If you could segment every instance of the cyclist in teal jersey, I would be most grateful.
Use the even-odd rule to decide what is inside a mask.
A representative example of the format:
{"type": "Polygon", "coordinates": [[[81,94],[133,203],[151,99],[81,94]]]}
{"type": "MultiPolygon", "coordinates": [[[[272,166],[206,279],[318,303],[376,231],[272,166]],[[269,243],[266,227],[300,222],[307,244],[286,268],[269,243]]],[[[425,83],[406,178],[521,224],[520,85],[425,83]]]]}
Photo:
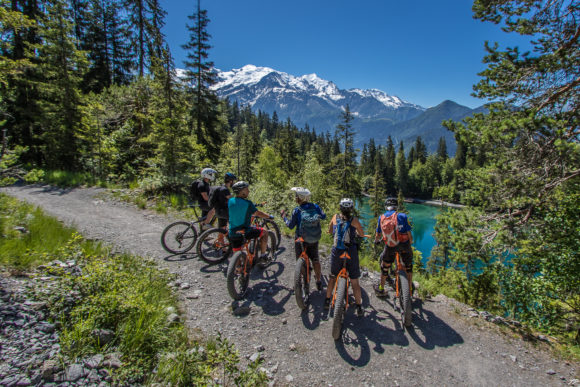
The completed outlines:
{"type": "Polygon", "coordinates": [[[251,216],[263,218],[273,219],[274,217],[257,209],[253,202],[247,199],[249,195],[249,183],[244,181],[240,181],[231,186],[235,196],[229,199],[228,203],[229,217],[229,236],[233,249],[238,249],[242,246],[243,242],[240,232],[244,233],[247,240],[255,238],[259,238],[260,244],[260,260],[267,260],[267,230],[260,227],[251,227],[251,216]]]}

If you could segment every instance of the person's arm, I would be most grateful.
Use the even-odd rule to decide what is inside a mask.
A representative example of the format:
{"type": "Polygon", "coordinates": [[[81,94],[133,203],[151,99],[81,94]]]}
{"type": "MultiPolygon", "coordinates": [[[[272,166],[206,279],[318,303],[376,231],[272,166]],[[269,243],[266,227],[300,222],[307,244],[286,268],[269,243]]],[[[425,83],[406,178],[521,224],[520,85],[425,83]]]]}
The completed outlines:
{"type": "Polygon", "coordinates": [[[297,226],[298,222],[298,216],[299,212],[298,208],[295,208],[292,213],[292,215],[290,219],[288,219],[285,217],[284,216],[284,220],[288,228],[293,229],[297,226]]]}
{"type": "Polygon", "coordinates": [[[321,220],[325,220],[326,219],[326,215],[325,213],[320,206],[316,205],[317,208],[319,213],[320,213],[320,218],[321,220]]]}
{"type": "Polygon", "coordinates": [[[259,210],[256,210],[252,215],[256,217],[268,219],[274,218],[271,215],[266,213],[259,210]]]}
{"type": "Polygon", "coordinates": [[[377,223],[377,227],[375,231],[375,237],[374,239],[375,243],[382,239],[382,233],[380,227],[380,222],[381,216],[379,216],[377,223]]]}
{"type": "Polygon", "coordinates": [[[334,215],[329,225],[328,233],[332,235],[334,230],[334,226],[336,222],[336,215],[334,215]]]}
{"type": "Polygon", "coordinates": [[[357,234],[362,237],[365,235],[364,231],[360,222],[358,218],[355,217],[352,221],[351,224],[354,228],[355,227],[357,234]]]}
{"type": "Polygon", "coordinates": [[[205,202],[209,201],[209,197],[207,192],[201,192],[201,195],[204,201],[207,201],[205,202]]]}

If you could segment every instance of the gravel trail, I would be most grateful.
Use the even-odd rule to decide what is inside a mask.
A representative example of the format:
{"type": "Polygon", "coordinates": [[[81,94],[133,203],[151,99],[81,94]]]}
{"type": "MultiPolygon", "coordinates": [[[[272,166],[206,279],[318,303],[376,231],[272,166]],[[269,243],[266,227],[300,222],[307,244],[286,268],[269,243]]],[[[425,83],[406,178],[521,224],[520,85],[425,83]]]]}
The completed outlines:
{"type": "MultiPolygon", "coordinates": [[[[391,298],[386,301],[375,297],[371,287],[378,276],[374,273],[365,273],[361,279],[365,317],[357,318],[352,307],[347,311],[344,324],[346,329],[341,341],[335,342],[331,336],[332,318],[327,319],[322,309],[323,293],[313,292],[309,309],[303,314],[297,307],[292,289],[294,266],[293,241],[283,237],[276,261],[263,271],[256,268],[250,281],[250,289],[245,300],[233,303],[227,292],[225,280],[226,263],[210,267],[193,254],[178,256],[168,255],[160,245],[160,235],[165,226],[175,220],[125,203],[105,199],[104,190],[93,188],[61,189],[37,185],[4,188],[0,190],[42,208],[49,214],[76,228],[86,238],[100,240],[112,244],[116,249],[156,259],[161,266],[178,275],[177,287],[182,309],[182,316],[190,328],[211,335],[218,333],[232,341],[244,358],[263,357],[263,366],[271,378],[271,384],[278,386],[390,386],[402,385],[545,386],[578,385],[579,364],[556,360],[546,349],[546,343],[533,345],[486,321],[478,314],[458,302],[439,296],[429,300],[414,300],[413,329],[403,331],[391,298]]],[[[328,267],[328,253],[321,248],[321,258],[326,285],[328,267]]]]}

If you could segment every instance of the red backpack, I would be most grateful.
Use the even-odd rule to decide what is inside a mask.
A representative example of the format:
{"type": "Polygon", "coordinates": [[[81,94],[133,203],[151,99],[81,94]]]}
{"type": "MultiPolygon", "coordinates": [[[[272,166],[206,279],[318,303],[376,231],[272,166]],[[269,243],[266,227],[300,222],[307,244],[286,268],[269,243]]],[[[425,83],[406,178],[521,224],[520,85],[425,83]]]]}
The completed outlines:
{"type": "Polygon", "coordinates": [[[397,212],[395,212],[390,216],[388,217],[384,215],[381,216],[380,222],[380,226],[383,235],[383,239],[387,245],[387,246],[391,247],[395,247],[399,244],[399,240],[397,228],[397,212]]]}

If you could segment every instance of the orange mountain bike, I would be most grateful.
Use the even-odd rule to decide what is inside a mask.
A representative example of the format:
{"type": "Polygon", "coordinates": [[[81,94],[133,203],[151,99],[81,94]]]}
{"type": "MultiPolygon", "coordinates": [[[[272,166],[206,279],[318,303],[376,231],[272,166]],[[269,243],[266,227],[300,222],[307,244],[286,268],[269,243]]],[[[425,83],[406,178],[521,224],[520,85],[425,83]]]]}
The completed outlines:
{"type": "MultiPolygon", "coordinates": [[[[234,253],[229,263],[226,278],[228,291],[230,295],[234,300],[238,300],[242,299],[247,291],[251,272],[256,263],[256,258],[259,253],[259,238],[254,238],[247,240],[243,231],[238,232],[243,239],[242,247],[234,249],[234,253]]],[[[259,268],[264,268],[273,260],[276,247],[275,235],[273,231],[266,231],[268,240],[267,247],[268,261],[262,261],[258,263],[259,268]]]]}
{"type": "Polygon", "coordinates": [[[352,258],[346,251],[339,257],[343,260],[343,266],[339,273],[338,273],[332,295],[331,304],[331,308],[334,312],[332,335],[335,341],[340,339],[345,312],[348,307],[348,290],[350,286],[350,278],[346,266],[347,260],[352,258]]]}
{"type": "Polygon", "coordinates": [[[303,238],[299,237],[296,241],[301,243],[302,252],[296,263],[294,278],[294,291],[298,307],[302,310],[306,309],[309,301],[310,284],[311,274],[313,268],[310,260],[305,248],[303,238]]]}
{"type": "Polygon", "coordinates": [[[395,282],[394,286],[395,294],[394,307],[400,311],[401,319],[402,324],[406,327],[411,326],[412,322],[411,288],[408,278],[408,274],[405,266],[402,262],[399,252],[396,252],[396,267],[391,266],[391,271],[395,278],[395,282]]]}

